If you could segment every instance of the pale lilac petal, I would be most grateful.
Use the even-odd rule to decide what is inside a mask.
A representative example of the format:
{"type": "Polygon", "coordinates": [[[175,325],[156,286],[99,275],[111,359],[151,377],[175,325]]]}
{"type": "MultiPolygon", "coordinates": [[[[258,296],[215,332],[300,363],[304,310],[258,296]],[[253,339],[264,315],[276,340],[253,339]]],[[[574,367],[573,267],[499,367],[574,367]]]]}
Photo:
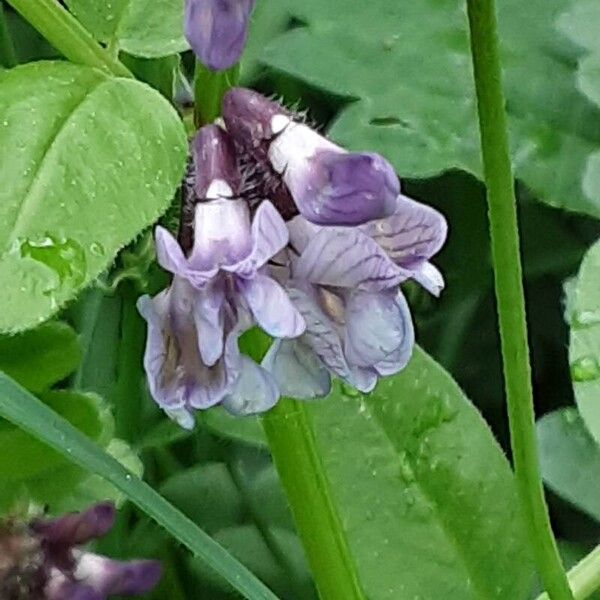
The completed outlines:
{"type": "Polygon", "coordinates": [[[262,366],[273,374],[282,396],[299,399],[313,399],[328,395],[331,388],[331,377],[324,365],[314,352],[300,340],[275,340],[262,361],[262,366]]]}
{"type": "Polygon", "coordinates": [[[219,282],[214,282],[203,290],[199,290],[196,296],[194,307],[194,317],[196,325],[199,351],[203,361],[208,366],[213,366],[222,354],[224,346],[224,315],[223,304],[225,300],[225,295],[223,287],[219,282]]]}
{"type": "Polygon", "coordinates": [[[113,526],[116,514],[114,505],[109,501],[97,504],[82,512],[68,514],[59,518],[47,520],[35,520],[31,525],[32,530],[42,537],[46,543],[68,547],[89,542],[106,534],[113,526]]]}
{"type": "Polygon", "coordinates": [[[224,399],[222,404],[227,411],[235,415],[249,415],[262,413],[273,407],[279,398],[279,391],[275,380],[271,374],[246,356],[242,356],[242,366],[239,378],[229,394],[224,399]]]}
{"type": "Polygon", "coordinates": [[[220,127],[216,125],[207,125],[199,129],[191,144],[195,176],[193,183],[193,189],[198,200],[216,196],[208,193],[211,187],[215,190],[214,181],[225,183],[229,188],[228,197],[239,196],[241,177],[238,167],[234,144],[229,135],[220,127]]]}
{"type": "Polygon", "coordinates": [[[394,291],[375,293],[356,291],[349,298],[346,307],[346,327],[345,350],[349,362],[358,366],[372,368],[378,365],[395,373],[405,366],[410,357],[414,343],[414,332],[410,312],[405,300],[401,293],[394,291]]]}
{"type": "Polygon", "coordinates": [[[246,42],[249,17],[254,6],[255,0],[186,0],[184,27],[186,37],[195,54],[202,63],[211,70],[224,70],[235,64],[239,59],[246,42]]]}
{"type": "Polygon", "coordinates": [[[359,229],[378,243],[387,253],[395,263],[407,268],[420,261],[427,260],[437,253],[444,244],[447,234],[447,224],[444,216],[435,209],[400,195],[397,200],[396,210],[394,214],[386,218],[376,220],[360,225],[359,229]]]}
{"type": "Polygon", "coordinates": [[[105,557],[87,552],[83,552],[78,559],[75,575],[78,581],[105,595],[139,595],[150,591],[159,581],[161,574],[161,567],[159,561],[149,560],[140,560],[124,562],[109,559],[105,557]]]}
{"type": "Polygon", "coordinates": [[[325,149],[318,151],[304,163],[304,167],[290,168],[283,175],[300,213],[309,221],[323,225],[355,225],[391,215],[394,211],[400,189],[398,179],[391,165],[379,155],[366,153],[362,154],[325,149]]]}
{"type": "Polygon", "coordinates": [[[173,421],[177,423],[181,427],[189,431],[193,430],[195,426],[195,420],[192,412],[188,409],[184,407],[184,408],[173,409],[173,410],[168,409],[164,409],[165,414],[173,421]]]}
{"type": "Polygon", "coordinates": [[[251,233],[252,243],[252,250],[247,258],[225,269],[243,277],[250,277],[270,259],[281,251],[287,245],[289,236],[286,224],[271,202],[263,201],[257,210],[253,220],[251,233]]]}
{"type": "Polygon", "coordinates": [[[87,585],[71,581],[57,571],[51,575],[50,580],[46,586],[44,592],[44,600],[106,600],[106,595],[100,593],[87,585]]]}
{"type": "Polygon", "coordinates": [[[410,273],[394,264],[376,242],[356,229],[334,227],[323,229],[316,234],[297,261],[294,277],[316,284],[353,289],[358,288],[376,291],[396,286],[409,277],[410,273]]]}
{"type": "Polygon", "coordinates": [[[420,265],[413,269],[412,278],[419,283],[434,296],[439,296],[445,285],[444,279],[440,271],[432,264],[428,262],[423,262],[420,265]]]}
{"type": "Polygon", "coordinates": [[[300,215],[298,215],[286,223],[289,233],[289,244],[297,254],[301,254],[305,249],[311,240],[323,227],[310,222],[300,215]]]}
{"type": "Polygon", "coordinates": [[[290,338],[296,337],[303,333],[305,326],[304,320],[289,298],[286,292],[276,281],[264,275],[258,274],[251,280],[241,280],[239,284],[240,290],[247,302],[258,325],[267,333],[273,337],[279,338],[283,337],[290,338]]]}

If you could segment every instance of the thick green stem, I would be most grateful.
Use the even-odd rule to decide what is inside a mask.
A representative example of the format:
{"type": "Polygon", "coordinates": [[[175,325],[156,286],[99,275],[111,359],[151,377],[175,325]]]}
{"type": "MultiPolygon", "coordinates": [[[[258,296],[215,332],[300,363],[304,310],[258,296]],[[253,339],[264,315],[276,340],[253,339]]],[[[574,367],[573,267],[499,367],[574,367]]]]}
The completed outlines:
{"type": "MultiPolygon", "coordinates": [[[[584,600],[589,597],[600,588],[600,544],[569,571],[568,576],[570,584],[575,600],[584,600]]],[[[535,600],[549,600],[548,594],[544,592],[535,600]]]]}
{"type": "Polygon", "coordinates": [[[75,17],[59,4],[58,0],[5,0],[35,28],[58,50],[70,61],[92,67],[98,68],[117,76],[126,77],[133,77],[128,69],[111,55],[108,51],[101,47],[75,17]]]}
{"type": "Polygon", "coordinates": [[[214,121],[221,114],[221,103],[223,96],[229,89],[237,84],[240,70],[239,63],[227,70],[215,72],[208,69],[199,62],[197,62],[195,71],[194,82],[194,94],[195,98],[194,119],[195,126],[198,128],[214,121]]]}
{"type": "Polygon", "coordinates": [[[0,0],[0,64],[7,68],[12,68],[18,64],[18,60],[6,19],[3,2],[0,0]]]}
{"type": "Polygon", "coordinates": [[[535,422],[522,276],[514,185],[510,161],[504,97],[503,95],[494,0],[467,0],[475,81],[477,96],[483,160],[489,212],[491,241],[504,372],[515,474],[537,567],[546,590],[552,600],[573,600],[552,532],[544,496],[536,447],[535,422]]]}
{"type": "Polygon", "coordinates": [[[288,498],[299,533],[304,545],[315,582],[322,600],[364,600],[365,596],[361,588],[336,509],[331,497],[329,484],[315,442],[309,416],[303,403],[283,398],[276,406],[263,417],[263,423],[273,458],[288,498]]]}

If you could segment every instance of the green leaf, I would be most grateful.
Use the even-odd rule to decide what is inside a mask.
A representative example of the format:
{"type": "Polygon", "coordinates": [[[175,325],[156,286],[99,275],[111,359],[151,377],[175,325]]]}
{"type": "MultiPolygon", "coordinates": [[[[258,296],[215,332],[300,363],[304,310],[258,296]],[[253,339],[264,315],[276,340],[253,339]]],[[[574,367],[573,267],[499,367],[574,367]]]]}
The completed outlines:
{"type": "Polygon", "coordinates": [[[184,0],[112,0],[108,2],[99,2],[95,0],[66,0],[67,6],[88,30],[100,41],[115,44],[121,49],[135,56],[152,58],[175,54],[187,49],[188,45],[183,34],[183,14],[184,0]]]}
{"type": "Polygon", "coordinates": [[[210,430],[219,436],[256,446],[266,448],[267,444],[262,425],[258,417],[248,416],[244,417],[234,416],[230,414],[221,407],[216,407],[204,412],[200,415],[201,422],[210,430]]]}
{"type": "Polygon", "coordinates": [[[120,490],[133,502],[195,554],[200,557],[244,596],[250,600],[276,600],[275,596],[257,579],[205,533],[151,488],[81,432],[74,428],[63,418],[2,373],[0,373],[0,415],[17,425],[81,467],[104,478],[120,490]]]}
{"type": "Polygon", "coordinates": [[[513,600],[526,597],[531,585],[532,570],[514,480],[506,459],[485,422],[447,373],[421,350],[417,349],[408,367],[399,375],[382,380],[373,393],[367,396],[346,393],[338,386],[327,400],[310,404],[317,444],[345,532],[356,562],[359,576],[367,596],[372,600],[408,598],[441,598],[445,600],[498,599],[513,600]]]}
{"type": "MultiPolygon", "coordinates": [[[[379,151],[391,160],[402,177],[425,178],[456,167],[482,178],[476,112],[464,3],[460,0],[420,0],[414,3],[385,0],[358,3],[349,11],[345,0],[290,2],[291,13],[308,26],[293,29],[270,43],[261,57],[272,67],[353,102],[346,106],[334,121],[330,133],[335,140],[351,149],[379,151]]],[[[552,205],[600,217],[600,192],[591,194],[582,184],[588,157],[600,148],[600,111],[575,89],[577,49],[555,30],[555,19],[569,4],[568,0],[499,0],[498,5],[513,161],[516,175],[543,200],[552,205]]]]}
{"type": "Polygon", "coordinates": [[[35,329],[12,336],[0,336],[0,369],[6,373],[27,389],[33,392],[40,392],[50,387],[64,378],[76,369],[81,357],[81,351],[75,331],[67,323],[57,322],[50,322],[41,325],[35,329]]]}
{"type": "Polygon", "coordinates": [[[0,175],[3,185],[0,191],[0,277],[6,289],[0,300],[0,331],[17,331],[31,327],[49,317],[108,266],[118,251],[166,210],[182,175],[187,149],[184,129],[174,109],[154,90],[136,81],[111,77],[97,70],[60,62],[47,62],[25,65],[0,74],[0,175]]]}
{"type": "Polygon", "coordinates": [[[575,408],[565,408],[546,415],[537,422],[537,432],[542,473],[545,483],[560,496],[588,514],[600,521],[600,492],[597,483],[600,479],[600,447],[590,435],[575,408]]]}
{"type": "Polygon", "coordinates": [[[569,301],[571,313],[569,318],[571,326],[569,348],[569,358],[576,401],[582,418],[594,438],[600,443],[600,367],[600,285],[600,240],[587,253],[582,262],[576,282],[570,291],[569,301]]]}

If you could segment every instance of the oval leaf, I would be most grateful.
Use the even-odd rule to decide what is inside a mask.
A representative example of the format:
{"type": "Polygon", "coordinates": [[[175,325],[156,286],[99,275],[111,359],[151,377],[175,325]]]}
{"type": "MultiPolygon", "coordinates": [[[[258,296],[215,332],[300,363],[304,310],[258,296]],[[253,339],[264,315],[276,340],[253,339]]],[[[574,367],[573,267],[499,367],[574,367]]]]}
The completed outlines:
{"type": "Polygon", "coordinates": [[[367,397],[338,388],[327,401],[311,404],[316,440],[363,587],[370,600],[396,600],[400,598],[442,598],[446,600],[513,600],[527,597],[531,582],[532,572],[514,480],[506,458],[483,419],[446,372],[422,351],[417,348],[410,364],[401,374],[381,381],[375,391],[367,397]]]}
{"type": "Polygon", "coordinates": [[[19,331],[45,320],[109,265],[118,250],[154,221],[167,208],[183,172],[187,148],[184,130],[176,112],[160,94],[136,81],[111,77],[97,70],[60,62],[47,62],[25,65],[0,74],[0,214],[0,279],[5,287],[0,299],[0,331],[19,331]]]}
{"type": "Polygon", "coordinates": [[[0,336],[0,369],[6,373],[32,392],[40,392],[50,387],[64,378],[75,370],[81,358],[81,351],[76,333],[70,326],[62,322],[48,322],[34,329],[12,336],[0,336]]]}
{"type": "Polygon", "coordinates": [[[183,33],[184,0],[112,0],[108,2],[98,2],[98,0],[66,0],[67,6],[89,31],[100,41],[115,44],[121,49],[135,56],[154,58],[179,53],[189,47],[183,33]]]}
{"type": "Polygon", "coordinates": [[[566,408],[546,415],[537,422],[537,432],[542,473],[545,483],[555,492],[563,498],[596,519],[600,522],[600,490],[597,483],[600,479],[600,449],[587,430],[575,408],[566,408]]]}
{"type": "Polygon", "coordinates": [[[569,319],[571,324],[569,350],[569,357],[576,401],[582,418],[595,440],[600,444],[600,284],[600,240],[587,253],[582,262],[576,282],[570,289],[568,307],[570,311],[569,319]]]}

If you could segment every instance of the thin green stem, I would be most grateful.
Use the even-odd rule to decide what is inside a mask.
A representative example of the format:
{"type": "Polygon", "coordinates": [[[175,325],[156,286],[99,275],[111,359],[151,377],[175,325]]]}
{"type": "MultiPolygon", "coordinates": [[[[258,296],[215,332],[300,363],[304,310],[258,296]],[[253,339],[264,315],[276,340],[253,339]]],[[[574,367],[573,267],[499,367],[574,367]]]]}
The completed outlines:
{"type": "Polygon", "coordinates": [[[240,70],[239,63],[227,70],[215,72],[208,69],[199,62],[196,62],[196,66],[194,78],[194,94],[195,98],[194,119],[195,126],[198,128],[214,121],[221,114],[221,102],[224,95],[229,89],[237,84],[240,70]]]}
{"type": "Polygon", "coordinates": [[[3,2],[0,0],[0,63],[7,68],[12,68],[18,64],[18,60],[6,18],[3,2]]]}
{"type": "Polygon", "coordinates": [[[121,328],[117,362],[117,380],[115,390],[115,410],[117,435],[133,443],[137,440],[139,433],[138,423],[142,405],[142,382],[143,378],[142,357],[146,335],[144,321],[137,311],[133,286],[127,282],[121,288],[122,303],[121,328]]]}
{"type": "MultiPolygon", "coordinates": [[[[589,597],[600,588],[600,544],[590,553],[586,556],[569,571],[568,576],[570,584],[575,600],[584,600],[589,597]]],[[[535,600],[549,600],[548,594],[544,592],[535,600]]]]}
{"type": "Polygon", "coordinates": [[[98,68],[120,77],[132,77],[130,71],[121,63],[110,55],[108,51],[98,44],[86,29],[81,25],[78,20],[55,0],[5,0],[35,28],[58,50],[70,61],[92,67],[98,68]]]}
{"type": "Polygon", "coordinates": [[[331,497],[330,488],[316,445],[308,414],[303,403],[283,398],[276,406],[263,417],[263,423],[273,457],[289,502],[299,533],[304,545],[318,591],[322,600],[365,600],[347,544],[338,513],[331,497]]]}
{"type": "Polygon", "coordinates": [[[536,563],[545,588],[552,600],[574,600],[556,547],[545,502],[536,447],[535,422],[520,254],[514,183],[511,169],[495,10],[494,0],[467,0],[476,91],[477,95],[482,151],[489,212],[491,241],[504,372],[515,474],[536,563]]]}

